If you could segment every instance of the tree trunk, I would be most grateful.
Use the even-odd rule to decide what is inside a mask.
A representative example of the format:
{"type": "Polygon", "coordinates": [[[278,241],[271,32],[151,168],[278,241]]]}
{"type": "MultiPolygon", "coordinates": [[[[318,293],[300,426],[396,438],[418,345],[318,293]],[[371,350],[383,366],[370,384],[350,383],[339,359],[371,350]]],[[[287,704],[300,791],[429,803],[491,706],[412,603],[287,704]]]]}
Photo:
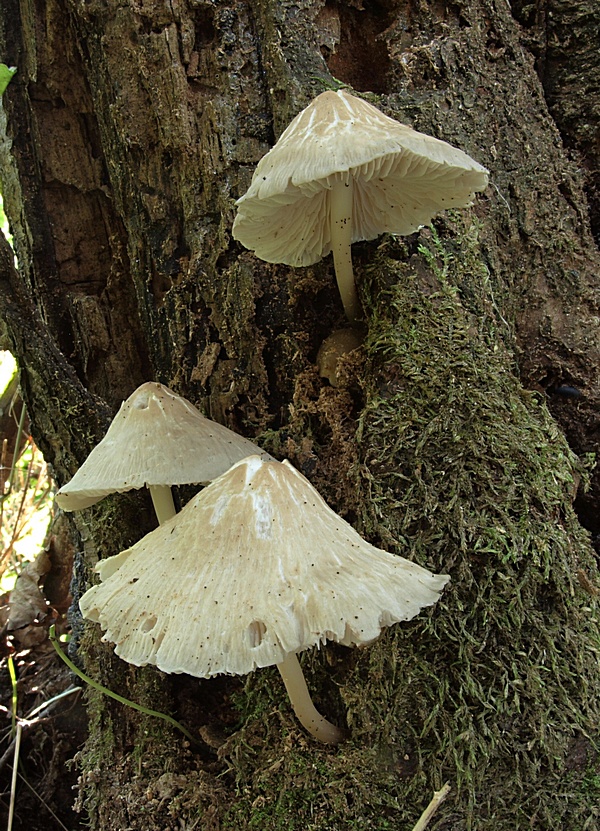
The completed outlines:
{"type": "MultiPolygon", "coordinates": [[[[600,706],[595,596],[600,588],[593,548],[572,507],[580,483],[581,520],[597,535],[598,483],[585,495],[585,454],[597,448],[599,333],[594,295],[599,271],[584,187],[593,195],[592,180],[567,156],[560,136],[560,74],[544,79],[557,121],[552,119],[531,51],[544,22],[519,9],[527,39],[505,0],[478,0],[468,3],[185,0],[4,0],[0,14],[2,58],[19,69],[2,100],[0,172],[20,273],[3,245],[0,296],[6,343],[16,355],[34,436],[63,484],[84,460],[120,403],[143,380],[157,379],[189,398],[213,418],[295,464],[337,510],[371,541],[453,578],[441,602],[409,624],[393,626],[372,646],[357,651],[331,644],[302,661],[317,702],[329,719],[349,728],[349,740],[336,748],[317,745],[298,727],[275,670],[260,670],[248,679],[172,677],[123,664],[72,611],[79,658],[89,675],[140,704],[172,714],[201,739],[197,748],[167,725],[89,692],[90,737],[82,752],[79,806],[95,830],[411,828],[433,792],[448,779],[453,792],[437,813],[440,829],[592,828],[598,819],[594,744],[600,706]],[[255,164],[298,111],[333,82],[332,76],[373,98],[388,115],[460,147],[490,169],[490,187],[471,209],[446,215],[418,234],[354,245],[356,272],[368,329],[364,347],[346,360],[338,388],[320,379],[314,362],[321,341],[344,321],[329,259],[305,270],[265,264],[232,241],[233,201],[246,190],[255,164]]],[[[151,528],[149,504],[141,494],[113,497],[73,517],[78,592],[88,587],[96,558],[115,554],[151,528]]],[[[586,7],[573,59],[592,47],[599,19],[596,5],[555,1],[552,27],[575,6],[586,7]]],[[[580,89],[592,83],[581,60],[580,89]]]]}

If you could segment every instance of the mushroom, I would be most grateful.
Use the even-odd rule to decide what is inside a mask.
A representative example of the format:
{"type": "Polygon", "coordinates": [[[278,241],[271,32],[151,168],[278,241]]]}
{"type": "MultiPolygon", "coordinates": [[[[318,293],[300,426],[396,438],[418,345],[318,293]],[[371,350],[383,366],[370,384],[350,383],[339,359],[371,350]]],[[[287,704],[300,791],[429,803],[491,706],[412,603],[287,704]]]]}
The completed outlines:
{"type": "Polygon", "coordinates": [[[219,673],[246,674],[258,667],[277,665],[297,716],[306,729],[322,742],[338,743],[343,732],[321,716],[313,706],[296,654],[331,639],[345,645],[366,644],[378,637],[382,627],[414,617],[424,607],[434,604],[449,577],[433,574],[414,563],[370,545],[327,505],[315,489],[289,462],[266,461],[256,456],[240,461],[193,498],[178,515],[144,537],[131,548],[96,565],[102,582],[89,589],[79,601],[83,617],[99,623],[104,631],[103,640],[116,644],[115,654],[137,666],[152,664],[164,672],[209,677],[219,673]]]}
{"type": "Polygon", "coordinates": [[[188,401],[159,383],[148,382],[141,385],[121,406],[104,437],[93,450],[71,480],[57,492],[56,501],[63,510],[70,511],[86,508],[112,493],[148,486],[159,523],[164,522],[176,514],[170,485],[206,483],[217,477],[242,458],[257,454],[269,459],[273,458],[248,440],[225,427],[206,418],[188,401]]]}
{"type": "Polygon", "coordinates": [[[356,328],[346,328],[333,331],[323,342],[318,350],[316,362],[319,376],[328,380],[331,386],[337,387],[341,384],[338,375],[338,365],[341,358],[359,348],[364,340],[364,334],[356,328]]]}
{"type": "Polygon", "coordinates": [[[476,192],[486,188],[488,171],[462,151],[442,141],[418,132],[386,116],[375,107],[343,90],[325,92],[315,98],[288,126],[275,145],[258,163],[248,190],[236,203],[238,209],[232,230],[233,237],[265,261],[305,267],[317,262],[332,251],[337,282],[347,317],[352,323],[361,318],[361,310],[354,281],[350,243],[375,238],[385,232],[406,235],[429,223],[434,215],[449,207],[465,207],[471,204],[476,192]]]}

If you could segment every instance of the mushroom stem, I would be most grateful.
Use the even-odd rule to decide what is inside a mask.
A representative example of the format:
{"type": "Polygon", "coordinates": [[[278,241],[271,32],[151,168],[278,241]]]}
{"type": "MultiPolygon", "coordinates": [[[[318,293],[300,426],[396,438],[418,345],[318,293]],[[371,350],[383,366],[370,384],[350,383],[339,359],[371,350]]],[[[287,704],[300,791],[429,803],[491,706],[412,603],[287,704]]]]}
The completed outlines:
{"type": "Polygon", "coordinates": [[[308,731],[312,735],[320,741],[327,743],[337,744],[345,737],[342,731],[319,714],[312,701],[296,653],[288,653],[282,662],[277,665],[290,699],[294,711],[299,721],[308,731]]]}
{"type": "Polygon", "coordinates": [[[354,323],[361,319],[362,312],[355,285],[352,262],[351,249],[353,230],[352,216],[353,212],[353,179],[349,175],[346,181],[341,176],[335,178],[331,189],[330,200],[330,224],[331,242],[336,278],[346,316],[350,322],[354,323]]]}
{"type": "Polygon", "coordinates": [[[171,489],[168,485],[151,485],[149,488],[154,508],[159,524],[162,524],[176,515],[176,511],[173,500],[171,489]]]}

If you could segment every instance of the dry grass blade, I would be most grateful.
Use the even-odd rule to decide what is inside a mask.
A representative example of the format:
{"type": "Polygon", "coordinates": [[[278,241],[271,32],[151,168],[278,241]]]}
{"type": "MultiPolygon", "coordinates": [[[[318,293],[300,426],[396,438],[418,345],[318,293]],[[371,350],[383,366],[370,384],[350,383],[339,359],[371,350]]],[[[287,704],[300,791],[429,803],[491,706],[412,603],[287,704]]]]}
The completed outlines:
{"type": "Polygon", "coordinates": [[[16,797],[16,789],[21,738],[22,732],[22,728],[20,724],[17,724],[15,741],[13,769],[12,774],[9,812],[7,826],[7,831],[11,831],[13,822],[16,797]]]}

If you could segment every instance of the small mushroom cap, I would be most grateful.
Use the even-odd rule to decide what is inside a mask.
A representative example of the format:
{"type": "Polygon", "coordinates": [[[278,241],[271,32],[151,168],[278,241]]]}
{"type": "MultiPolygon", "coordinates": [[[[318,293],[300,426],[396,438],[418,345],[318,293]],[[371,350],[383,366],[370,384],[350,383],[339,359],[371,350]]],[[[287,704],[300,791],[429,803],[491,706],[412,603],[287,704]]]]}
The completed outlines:
{"type": "Polygon", "coordinates": [[[364,334],[355,328],[345,328],[333,331],[323,342],[318,350],[316,362],[320,377],[327,379],[333,387],[339,386],[338,371],[338,365],[341,358],[360,347],[364,340],[364,334]]]}
{"type": "Polygon", "coordinates": [[[100,623],[105,633],[103,640],[116,643],[115,653],[134,665],[154,664],[163,671],[207,677],[220,673],[245,674],[258,667],[280,663],[288,652],[295,653],[330,639],[348,645],[370,642],[378,636],[382,627],[416,616],[421,608],[434,604],[449,577],[433,574],[416,564],[372,546],[330,508],[309,482],[287,462],[272,462],[253,457],[241,461],[193,498],[174,519],[168,521],[128,550],[97,564],[102,582],[88,590],[79,601],[84,617],[100,623]]]}
{"type": "Polygon", "coordinates": [[[353,242],[373,239],[385,232],[406,235],[429,223],[432,217],[446,208],[470,206],[476,192],[486,188],[488,171],[462,151],[442,141],[418,132],[388,117],[369,103],[341,90],[320,94],[291,122],[276,144],[258,163],[248,191],[237,201],[238,211],[232,230],[233,237],[265,261],[305,266],[315,263],[332,250],[328,200],[333,180],[353,178],[354,187],[353,242]]]}
{"type": "Polygon", "coordinates": [[[71,480],[57,492],[56,501],[63,510],[70,511],[89,507],[109,494],[154,485],[172,485],[206,483],[217,477],[242,458],[258,454],[270,459],[269,454],[260,451],[255,444],[225,427],[206,418],[189,402],[159,383],[147,382],[140,386],[122,405],[101,442],[96,446],[71,480]]]}

